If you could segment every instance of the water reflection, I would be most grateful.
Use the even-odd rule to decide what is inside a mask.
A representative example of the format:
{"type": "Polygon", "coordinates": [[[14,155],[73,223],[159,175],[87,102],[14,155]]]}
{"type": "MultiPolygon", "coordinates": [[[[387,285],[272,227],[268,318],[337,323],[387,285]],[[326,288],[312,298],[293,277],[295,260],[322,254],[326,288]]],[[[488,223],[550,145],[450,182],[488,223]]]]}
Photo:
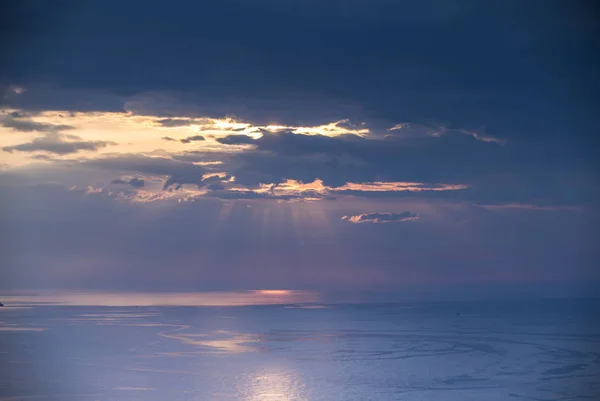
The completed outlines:
{"type": "Polygon", "coordinates": [[[244,384],[245,388],[241,389],[242,399],[246,401],[303,401],[308,400],[304,394],[304,384],[297,375],[288,370],[279,368],[271,368],[267,370],[261,370],[250,376],[244,384]]]}
{"type": "Polygon", "coordinates": [[[205,347],[211,349],[216,352],[231,353],[237,353],[250,352],[255,350],[252,344],[258,342],[258,339],[251,335],[221,330],[211,333],[178,333],[182,330],[186,330],[190,327],[183,325],[169,332],[164,332],[157,334],[163,337],[180,341],[188,345],[205,347]]]}

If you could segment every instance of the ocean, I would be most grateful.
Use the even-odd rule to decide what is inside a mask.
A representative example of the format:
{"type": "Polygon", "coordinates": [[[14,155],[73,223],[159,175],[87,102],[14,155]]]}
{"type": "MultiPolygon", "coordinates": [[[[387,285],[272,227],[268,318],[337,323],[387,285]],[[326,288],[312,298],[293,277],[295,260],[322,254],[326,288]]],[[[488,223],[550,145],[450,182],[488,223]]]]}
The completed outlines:
{"type": "Polygon", "coordinates": [[[146,400],[151,401],[204,400],[283,401],[420,400],[559,400],[594,399],[600,392],[600,324],[596,323],[600,303],[589,300],[537,300],[539,301],[444,303],[286,306],[282,305],[227,307],[126,307],[48,306],[0,308],[0,400],[146,400]]]}

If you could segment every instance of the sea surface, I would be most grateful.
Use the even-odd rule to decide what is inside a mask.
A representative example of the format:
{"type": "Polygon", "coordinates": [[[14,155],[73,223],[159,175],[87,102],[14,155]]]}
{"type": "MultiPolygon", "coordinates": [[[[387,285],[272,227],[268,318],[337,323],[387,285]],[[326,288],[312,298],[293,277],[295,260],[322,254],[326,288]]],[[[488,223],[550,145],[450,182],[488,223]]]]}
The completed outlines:
{"type": "Polygon", "coordinates": [[[27,308],[0,307],[0,400],[147,400],[151,401],[202,400],[286,401],[417,400],[560,400],[595,399],[600,392],[600,330],[598,301],[547,301],[354,305],[323,305],[316,307],[263,306],[231,307],[107,307],[42,306],[27,308]]]}

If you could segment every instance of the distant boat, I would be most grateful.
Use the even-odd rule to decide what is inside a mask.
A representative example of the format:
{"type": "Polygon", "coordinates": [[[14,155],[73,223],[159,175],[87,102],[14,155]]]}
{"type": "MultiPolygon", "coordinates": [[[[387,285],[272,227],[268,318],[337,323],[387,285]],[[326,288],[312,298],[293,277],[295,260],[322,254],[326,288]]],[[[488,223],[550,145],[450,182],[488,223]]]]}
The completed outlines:
{"type": "Polygon", "coordinates": [[[4,304],[0,303],[0,307],[4,307],[4,304]]]}

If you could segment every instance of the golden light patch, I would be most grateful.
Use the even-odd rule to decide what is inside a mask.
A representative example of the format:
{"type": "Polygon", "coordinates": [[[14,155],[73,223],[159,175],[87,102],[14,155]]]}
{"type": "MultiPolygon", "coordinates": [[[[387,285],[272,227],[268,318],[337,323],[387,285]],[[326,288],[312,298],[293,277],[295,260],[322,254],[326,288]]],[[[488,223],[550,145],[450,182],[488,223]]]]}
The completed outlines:
{"type": "Polygon", "coordinates": [[[288,295],[292,294],[292,292],[288,290],[259,290],[258,293],[262,295],[268,295],[279,296],[288,295]]]}

